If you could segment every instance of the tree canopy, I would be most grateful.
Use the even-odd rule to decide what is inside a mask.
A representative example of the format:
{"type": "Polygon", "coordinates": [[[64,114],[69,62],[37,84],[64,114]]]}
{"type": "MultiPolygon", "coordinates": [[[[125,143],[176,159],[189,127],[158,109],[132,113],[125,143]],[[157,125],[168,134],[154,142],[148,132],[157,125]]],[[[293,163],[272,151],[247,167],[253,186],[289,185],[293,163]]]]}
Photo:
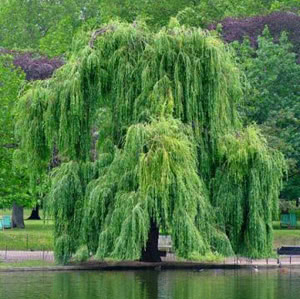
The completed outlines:
{"type": "Polygon", "coordinates": [[[9,208],[13,206],[13,225],[24,228],[24,223],[22,214],[17,214],[21,217],[15,217],[16,208],[22,210],[24,206],[31,207],[41,200],[47,190],[47,177],[45,176],[37,181],[29,183],[28,169],[24,160],[26,153],[19,148],[19,140],[15,136],[14,132],[15,118],[15,107],[18,101],[19,95],[22,89],[26,89],[26,82],[39,79],[41,80],[51,76],[54,70],[63,64],[62,59],[49,59],[32,52],[13,51],[6,49],[0,49],[0,131],[0,204],[0,208],[9,208]]]}
{"type": "Polygon", "coordinates": [[[2,0],[0,8],[0,42],[1,46],[6,48],[31,49],[35,50],[40,49],[49,56],[62,55],[68,50],[71,43],[73,35],[80,26],[85,22],[97,23],[99,18],[99,0],[2,0]]]}
{"type": "Polygon", "coordinates": [[[153,225],[171,234],[176,255],[187,258],[212,252],[227,255],[234,252],[254,257],[269,255],[272,250],[272,214],[276,213],[278,196],[285,164],[281,154],[269,148],[258,129],[252,125],[243,129],[236,109],[242,95],[239,71],[234,63],[229,50],[222,42],[210,34],[199,29],[186,29],[175,24],[170,27],[153,34],[142,24],[110,23],[95,32],[90,40],[86,38],[87,45],[76,49],[67,64],[57,71],[52,79],[35,83],[21,99],[18,108],[19,121],[17,127],[33,176],[37,176],[49,163],[53,157],[53,149],[57,150],[61,165],[52,171],[52,186],[49,197],[49,204],[55,216],[55,250],[57,259],[65,263],[77,249],[85,246],[99,258],[135,259],[140,258],[148,240],[150,229],[153,225]]]}
{"type": "Polygon", "coordinates": [[[7,207],[14,201],[21,203],[28,199],[28,179],[14,167],[12,161],[14,152],[17,146],[14,136],[14,131],[13,110],[16,99],[24,82],[24,73],[13,65],[12,57],[8,55],[0,55],[0,133],[0,199],[1,197],[0,208],[7,207]]]}
{"type": "Polygon", "coordinates": [[[257,49],[251,47],[249,39],[246,38],[242,44],[236,43],[233,44],[237,51],[240,66],[244,71],[251,86],[247,93],[244,109],[242,109],[245,122],[255,122],[260,125],[270,145],[284,153],[289,165],[289,176],[284,184],[285,186],[281,194],[284,199],[296,200],[300,195],[298,186],[299,178],[300,154],[300,137],[299,133],[300,125],[299,84],[298,79],[300,75],[300,66],[297,62],[295,53],[291,52],[292,46],[288,39],[287,34],[283,32],[278,43],[274,43],[267,26],[262,35],[258,37],[258,42],[257,49]]]}

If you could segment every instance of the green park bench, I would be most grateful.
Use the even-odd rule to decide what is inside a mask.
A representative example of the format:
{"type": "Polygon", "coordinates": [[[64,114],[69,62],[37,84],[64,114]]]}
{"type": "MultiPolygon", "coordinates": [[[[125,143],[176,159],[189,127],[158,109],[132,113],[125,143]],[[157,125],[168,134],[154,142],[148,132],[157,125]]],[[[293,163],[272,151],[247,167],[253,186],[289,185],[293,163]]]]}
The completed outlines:
{"type": "Polygon", "coordinates": [[[280,227],[282,228],[286,227],[287,228],[296,228],[297,224],[297,220],[296,215],[297,214],[291,213],[287,214],[281,214],[280,223],[280,227]]]}
{"type": "Polygon", "coordinates": [[[3,226],[6,230],[6,228],[10,228],[12,227],[11,216],[7,215],[4,215],[2,220],[3,222],[3,226]]]}
{"type": "Polygon", "coordinates": [[[2,218],[0,218],[0,231],[4,229],[3,222],[2,218]]]}

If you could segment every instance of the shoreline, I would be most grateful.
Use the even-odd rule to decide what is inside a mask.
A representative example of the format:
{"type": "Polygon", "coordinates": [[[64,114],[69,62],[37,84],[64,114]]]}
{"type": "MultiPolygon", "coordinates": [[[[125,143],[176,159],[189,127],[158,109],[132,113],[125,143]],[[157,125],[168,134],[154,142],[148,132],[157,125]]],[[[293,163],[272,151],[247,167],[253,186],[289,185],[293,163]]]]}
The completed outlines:
{"type": "Polygon", "coordinates": [[[257,263],[249,264],[232,264],[188,262],[171,262],[149,263],[133,261],[125,261],[121,262],[90,262],[78,264],[73,264],[62,266],[52,265],[54,266],[16,267],[7,267],[0,268],[0,273],[14,272],[45,271],[122,271],[145,270],[161,271],[170,270],[191,270],[198,271],[215,269],[226,270],[237,270],[246,269],[251,270],[255,267],[262,270],[288,268],[300,268],[300,263],[293,264],[285,263],[281,264],[280,268],[278,264],[261,264],[257,263]]]}

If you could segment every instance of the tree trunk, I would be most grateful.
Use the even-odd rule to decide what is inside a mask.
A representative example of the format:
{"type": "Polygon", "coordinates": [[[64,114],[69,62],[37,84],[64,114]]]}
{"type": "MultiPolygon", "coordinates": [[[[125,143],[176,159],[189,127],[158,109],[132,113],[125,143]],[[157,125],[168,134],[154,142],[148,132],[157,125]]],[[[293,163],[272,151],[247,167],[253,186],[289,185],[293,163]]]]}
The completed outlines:
{"type": "Polygon", "coordinates": [[[150,225],[150,229],[148,237],[148,240],[146,244],[146,248],[143,248],[142,252],[141,261],[146,262],[161,262],[161,259],[159,253],[158,247],[159,229],[157,226],[156,222],[152,219],[151,218],[150,225]]]}
{"type": "Polygon", "coordinates": [[[39,215],[39,205],[37,204],[32,210],[31,214],[29,218],[26,220],[41,220],[40,216],[39,215]]]}
{"type": "Polygon", "coordinates": [[[23,211],[23,206],[21,206],[17,205],[14,201],[13,205],[12,216],[12,227],[23,228],[25,228],[24,222],[23,211]]]}

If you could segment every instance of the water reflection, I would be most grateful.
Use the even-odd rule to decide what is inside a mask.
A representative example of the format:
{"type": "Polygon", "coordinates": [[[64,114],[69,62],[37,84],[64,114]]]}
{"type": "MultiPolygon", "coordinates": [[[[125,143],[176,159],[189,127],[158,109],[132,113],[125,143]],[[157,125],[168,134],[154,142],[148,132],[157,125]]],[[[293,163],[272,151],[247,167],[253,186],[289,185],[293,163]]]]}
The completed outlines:
{"type": "Polygon", "coordinates": [[[232,299],[295,299],[299,297],[300,291],[300,270],[293,269],[284,271],[274,270],[254,272],[250,271],[233,271],[215,270],[199,272],[187,271],[140,271],[116,272],[112,271],[106,272],[46,272],[4,273],[0,274],[0,299],[30,299],[34,298],[43,299],[112,299],[232,299]]]}

